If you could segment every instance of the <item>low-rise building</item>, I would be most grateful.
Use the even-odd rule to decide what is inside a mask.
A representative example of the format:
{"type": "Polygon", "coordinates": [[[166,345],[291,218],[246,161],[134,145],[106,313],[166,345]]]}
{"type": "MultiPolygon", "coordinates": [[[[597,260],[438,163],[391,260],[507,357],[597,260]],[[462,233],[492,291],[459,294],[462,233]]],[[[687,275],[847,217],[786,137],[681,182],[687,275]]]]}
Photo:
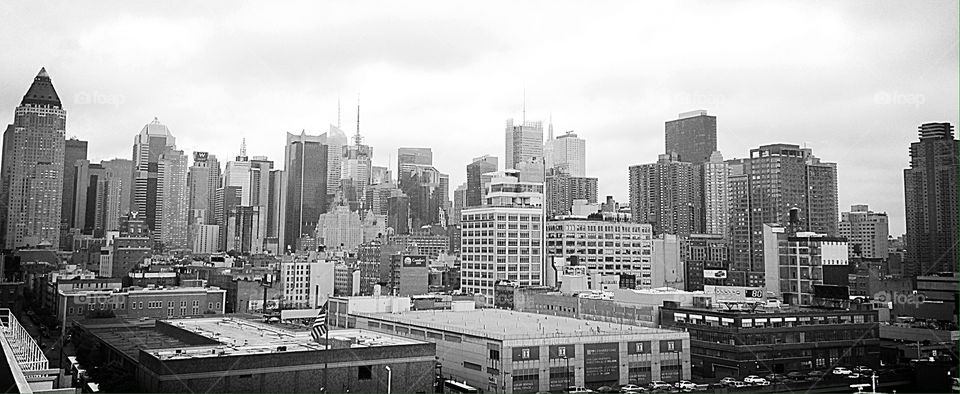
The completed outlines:
{"type": "Polygon", "coordinates": [[[667,304],[660,308],[660,323],[663,327],[686,331],[690,336],[692,370],[695,375],[705,377],[734,377],[740,379],[749,375],[764,375],[772,373],[823,371],[839,366],[865,365],[874,368],[879,366],[878,312],[870,310],[858,311],[803,308],[799,307],[737,310],[718,305],[710,307],[678,307],[667,304]]]}
{"type": "Polygon", "coordinates": [[[262,323],[238,317],[219,316],[196,319],[141,322],[91,321],[81,325],[82,331],[99,344],[102,359],[112,361],[136,378],[135,386],[138,391],[153,392],[384,392],[388,391],[407,393],[433,391],[435,380],[435,345],[429,342],[359,329],[329,331],[329,343],[313,341],[309,330],[262,323]]]}
{"type": "Polygon", "coordinates": [[[156,319],[180,317],[195,317],[207,314],[224,314],[226,291],[215,287],[177,287],[169,288],[161,287],[143,288],[131,287],[120,289],[101,289],[59,290],[56,311],[58,320],[70,322],[79,321],[92,317],[152,318],[156,319]]]}
{"type": "Polygon", "coordinates": [[[473,309],[471,303],[454,303],[454,310],[405,311],[386,313],[350,312],[358,327],[408,338],[435,343],[444,378],[455,380],[485,391],[509,393],[560,390],[570,386],[598,387],[648,383],[653,380],[676,381],[689,378],[689,336],[684,332],[495,309],[473,309]]]}

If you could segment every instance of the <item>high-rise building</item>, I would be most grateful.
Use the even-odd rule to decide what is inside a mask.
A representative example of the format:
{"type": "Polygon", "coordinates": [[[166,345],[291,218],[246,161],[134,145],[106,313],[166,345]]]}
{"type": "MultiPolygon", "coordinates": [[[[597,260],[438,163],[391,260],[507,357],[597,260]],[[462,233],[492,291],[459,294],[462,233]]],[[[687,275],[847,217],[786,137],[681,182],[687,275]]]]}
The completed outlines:
{"type": "Polygon", "coordinates": [[[677,154],[677,161],[694,163],[698,164],[709,161],[711,154],[717,150],[717,136],[716,117],[708,115],[706,110],[698,110],[679,114],[678,119],[665,122],[665,153],[669,154],[673,152],[677,154]]]}
{"type": "Polygon", "coordinates": [[[220,187],[221,169],[216,156],[203,151],[195,151],[193,155],[193,164],[188,171],[189,208],[191,218],[201,218],[198,222],[190,224],[215,224],[215,216],[214,211],[216,190],[220,187]]]}
{"type": "Polygon", "coordinates": [[[134,168],[131,210],[138,213],[145,222],[150,230],[159,235],[159,213],[162,209],[163,200],[159,197],[162,190],[160,182],[159,165],[159,158],[165,151],[176,149],[175,140],[168,128],[155,117],[153,121],[144,126],[141,131],[134,139],[133,154],[133,164],[134,168]]]}
{"type": "Polygon", "coordinates": [[[158,171],[160,192],[158,194],[157,210],[158,220],[157,226],[159,231],[155,232],[155,239],[159,240],[165,250],[171,250],[188,249],[190,246],[188,242],[188,230],[189,198],[187,188],[187,177],[188,161],[187,156],[182,150],[166,149],[158,159],[158,171]]]}
{"type": "Polygon", "coordinates": [[[298,239],[302,236],[314,234],[319,215],[327,211],[328,153],[325,136],[313,136],[303,133],[296,135],[288,133],[285,154],[284,179],[283,203],[281,209],[283,213],[280,229],[281,250],[296,249],[298,239]]]}
{"type": "Polygon", "coordinates": [[[466,202],[467,188],[466,184],[461,184],[454,190],[453,197],[452,211],[451,212],[450,221],[449,221],[451,225],[458,225],[460,220],[460,216],[462,209],[466,206],[466,202]]]}
{"type": "Polygon", "coordinates": [[[433,164],[432,159],[432,152],[431,148],[418,148],[402,147],[398,149],[398,154],[397,158],[398,162],[398,176],[403,173],[409,172],[411,167],[419,165],[422,166],[430,166],[433,164]]]}
{"type": "Polygon", "coordinates": [[[798,210],[798,230],[815,232],[835,237],[838,233],[837,176],[835,163],[822,163],[812,153],[811,149],[789,144],[771,144],[752,149],[748,159],[727,160],[730,171],[729,182],[731,259],[730,280],[734,285],[763,286],[763,224],[784,224],[788,223],[791,207],[798,210]]]}
{"type": "Polygon", "coordinates": [[[481,206],[486,192],[482,178],[484,174],[496,172],[498,168],[498,160],[495,156],[485,155],[474,159],[466,168],[466,184],[465,207],[470,207],[481,206]]]}
{"type": "Polygon", "coordinates": [[[108,181],[106,175],[106,171],[102,165],[83,159],[75,162],[71,171],[75,183],[73,200],[74,209],[73,228],[79,229],[84,234],[102,236],[105,229],[105,204],[108,181]]]}
{"type": "Polygon", "coordinates": [[[343,147],[340,173],[341,177],[341,181],[349,181],[342,185],[344,196],[347,198],[350,209],[355,211],[368,208],[364,206],[367,188],[371,185],[373,148],[371,146],[362,144],[362,138],[358,129],[354,139],[354,143],[343,147]]]}
{"type": "Polygon", "coordinates": [[[519,171],[520,181],[525,182],[544,182],[545,165],[542,121],[525,121],[520,124],[516,124],[513,119],[508,119],[506,123],[505,142],[505,169],[514,169],[519,171]]]}
{"type": "Polygon", "coordinates": [[[46,71],[42,68],[15,110],[13,123],[8,126],[3,136],[2,165],[0,169],[0,245],[10,249],[23,246],[45,244],[56,247],[60,245],[61,220],[64,170],[66,113],[46,71]]]}
{"type": "Polygon", "coordinates": [[[571,215],[574,200],[586,200],[587,203],[594,204],[598,201],[597,191],[598,185],[597,178],[579,177],[575,177],[563,172],[562,167],[555,167],[548,170],[545,180],[545,193],[544,197],[545,201],[546,217],[550,218],[562,215],[571,215]]]}
{"type": "MultiPolygon", "coordinates": [[[[432,154],[429,148],[399,148],[398,153],[399,180],[398,185],[400,189],[409,199],[409,214],[410,224],[414,229],[431,224],[442,224],[447,215],[449,191],[449,175],[441,173],[432,166],[432,154]]],[[[400,235],[399,229],[395,228],[400,235]]]]}
{"type": "Polygon", "coordinates": [[[321,135],[324,144],[328,145],[327,166],[326,164],[327,172],[327,199],[334,197],[340,188],[341,173],[343,156],[343,148],[349,144],[348,136],[337,126],[330,125],[328,132],[321,135]]]}
{"type": "Polygon", "coordinates": [[[119,229],[121,217],[125,217],[131,210],[130,204],[132,198],[133,164],[132,160],[115,158],[111,160],[100,162],[106,172],[107,183],[106,198],[104,203],[105,217],[104,229],[108,231],[114,231],[119,229]]]}
{"type": "Polygon", "coordinates": [[[839,224],[839,235],[847,239],[850,248],[849,253],[851,257],[856,257],[872,259],[887,259],[889,252],[888,247],[889,227],[886,213],[870,211],[867,204],[853,205],[850,211],[841,213],[841,220],[839,224]]]}
{"type": "Polygon", "coordinates": [[[316,232],[316,238],[325,246],[327,251],[341,250],[344,251],[355,251],[358,245],[363,244],[363,232],[361,226],[361,218],[358,212],[350,210],[348,205],[344,202],[334,207],[326,213],[320,215],[316,232]]]}
{"type": "Polygon", "coordinates": [[[958,176],[960,172],[960,141],[954,138],[954,127],[948,123],[926,123],[919,127],[920,140],[910,144],[911,167],[904,170],[906,221],[906,240],[907,246],[905,274],[911,276],[921,276],[941,272],[960,272],[960,254],[957,247],[958,233],[958,176]]]}
{"type": "Polygon", "coordinates": [[[720,152],[713,152],[709,160],[699,165],[702,195],[703,217],[702,232],[708,234],[726,236],[728,228],[729,207],[728,180],[728,165],[724,162],[720,152]]]}
{"type": "Polygon", "coordinates": [[[547,169],[554,168],[558,168],[568,173],[573,177],[586,177],[586,164],[585,141],[577,136],[573,131],[569,131],[553,140],[547,140],[547,145],[550,146],[551,158],[551,162],[546,163],[547,169]]]}
{"type": "MultiPolygon", "coordinates": [[[[61,216],[61,241],[66,240],[63,236],[68,229],[77,227],[74,222],[74,210],[75,184],[76,183],[74,166],[77,160],[83,160],[87,159],[87,154],[88,142],[73,138],[65,140],[64,155],[63,184],[61,216]]],[[[60,249],[69,249],[64,247],[67,245],[61,245],[60,249]]]]}
{"type": "Polygon", "coordinates": [[[501,280],[510,280],[521,286],[539,286],[544,279],[544,266],[542,241],[543,217],[543,183],[523,182],[519,171],[508,169],[493,178],[484,206],[464,208],[461,215],[461,289],[469,294],[481,294],[486,305],[493,305],[495,283],[501,280]]]}
{"type": "Polygon", "coordinates": [[[634,221],[653,224],[654,234],[671,234],[683,236],[701,232],[701,191],[698,173],[694,164],[678,161],[675,153],[660,155],[657,163],[629,166],[629,191],[632,217],[634,221]]]}

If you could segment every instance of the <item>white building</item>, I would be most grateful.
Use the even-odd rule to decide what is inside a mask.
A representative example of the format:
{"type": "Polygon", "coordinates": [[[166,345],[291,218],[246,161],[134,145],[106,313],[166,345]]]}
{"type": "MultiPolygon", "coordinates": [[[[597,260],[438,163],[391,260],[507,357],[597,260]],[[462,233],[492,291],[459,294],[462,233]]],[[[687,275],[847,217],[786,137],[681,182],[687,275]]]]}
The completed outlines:
{"type": "Polygon", "coordinates": [[[577,136],[573,131],[569,131],[553,140],[547,140],[548,149],[551,153],[551,162],[546,162],[547,168],[554,168],[559,167],[563,169],[573,177],[586,177],[586,164],[585,141],[577,136]]]}
{"type": "Polygon", "coordinates": [[[337,205],[329,212],[320,215],[317,225],[316,236],[328,250],[332,250],[336,248],[340,248],[347,251],[356,249],[359,244],[363,243],[363,230],[361,224],[361,219],[358,213],[350,211],[350,207],[345,205],[337,205]]]}
{"type": "Polygon", "coordinates": [[[703,200],[704,224],[704,233],[726,236],[727,232],[729,211],[728,172],[728,167],[719,151],[715,151],[711,154],[709,161],[702,163],[703,200]]]}
{"type": "Polygon", "coordinates": [[[869,211],[867,204],[853,205],[850,212],[842,212],[839,227],[839,233],[841,237],[847,238],[850,256],[858,256],[864,258],[875,258],[886,259],[889,253],[888,249],[889,227],[886,213],[869,211]]]}
{"type": "Polygon", "coordinates": [[[189,207],[189,197],[187,187],[187,174],[188,164],[187,157],[183,151],[169,149],[163,152],[158,160],[159,184],[158,205],[162,207],[158,213],[159,239],[167,250],[188,248],[188,227],[187,223],[189,207]]]}
{"type": "Polygon", "coordinates": [[[464,292],[483,295],[486,305],[493,305],[494,285],[498,280],[511,280],[522,286],[538,286],[544,279],[544,271],[541,239],[543,222],[542,203],[543,184],[533,182],[521,182],[519,171],[507,170],[493,177],[483,206],[464,208],[461,214],[461,288],[464,292]]]}
{"type": "Polygon", "coordinates": [[[328,298],[334,294],[335,283],[335,262],[326,260],[325,255],[312,252],[308,255],[285,255],[282,260],[280,272],[284,307],[308,309],[315,309],[324,304],[328,298]]]}
{"type": "Polygon", "coordinates": [[[220,226],[216,225],[198,224],[194,224],[190,225],[192,241],[191,248],[194,254],[212,254],[218,252],[220,226]]]}
{"type": "Polygon", "coordinates": [[[575,218],[563,218],[546,222],[547,261],[551,263],[547,268],[545,286],[556,286],[557,277],[576,255],[577,265],[586,267],[590,274],[613,275],[635,275],[637,288],[647,288],[653,286],[652,245],[652,228],[650,224],[621,221],[590,220],[575,218]]]}

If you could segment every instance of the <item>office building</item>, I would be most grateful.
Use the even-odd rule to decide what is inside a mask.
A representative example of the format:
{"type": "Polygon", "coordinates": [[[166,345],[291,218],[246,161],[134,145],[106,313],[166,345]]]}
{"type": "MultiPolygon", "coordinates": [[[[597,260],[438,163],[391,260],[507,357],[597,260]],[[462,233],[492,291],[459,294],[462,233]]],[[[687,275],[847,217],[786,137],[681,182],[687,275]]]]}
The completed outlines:
{"type": "Polygon", "coordinates": [[[796,208],[798,215],[798,229],[834,236],[838,235],[837,177],[835,163],[824,163],[814,156],[811,149],[788,144],[772,144],[750,150],[750,158],[727,161],[730,171],[729,181],[731,262],[729,279],[736,285],[763,286],[763,224],[774,224],[787,225],[791,208],[796,208]]]}
{"type": "Polygon", "coordinates": [[[462,210],[466,205],[467,188],[466,184],[461,184],[454,190],[453,195],[453,201],[451,213],[449,223],[451,226],[455,225],[459,225],[460,217],[462,210]]]}
{"type": "Polygon", "coordinates": [[[727,281],[729,265],[729,243],[723,236],[714,234],[691,234],[690,236],[680,239],[680,258],[685,271],[684,280],[684,291],[702,291],[705,285],[722,286],[728,285],[727,281]]]}
{"type": "Polygon", "coordinates": [[[793,305],[815,305],[814,299],[816,286],[826,284],[825,278],[829,277],[831,267],[846,271],[849,264],[848,245],[846,239],[806,231],[792,232],[789,227],[781,227],[764,224],[763,229],[764,239],[765,287],[768,294],[775,295],[786,303],[793,305]]]}
{"type": "Polygon", "coordinates": [[[323,140],[328,149],[326,168],[327,175],[326,186],[327,191],[326,194],[328,199],[333,197],[340,189],[342,174],[341,174],[343,163],[343,150],[349,143],[347,135],[337,126],[329,125],[329,131],[320,136],[323,140]]]}
{"type": "MultiPolygon", "coordinates": [[[[744,302],[736,296],[726,295],[708,307],[676,306],[667,304],[660,308],[660,323],[663,327],[688,333],[690,338],[692,372],[696,375],[709,378],[732,377],[740,380],[749,375],[764,376],[771,373],[785,374],[789,372],[809,373],[814,370],[823,371],[835,366],[860,365],[877,368],[879,364],[878,316],[876,311],[830,310],[793,307],[785,308],[733,309],[726,306],[744,302]]],[[[736,294],[729,291],[723,294],[736,294]]]]}
{"type": "MultiPolygon", "coordinates": [[[[62,201],[61,202],[61,235],[62,241],[65,241],[64,236],[68,230],[76,227],[73,221],[74,217],[75,177],[75,172],[74,167],[77,160],[87,160],[88,142],[71,137],[65,141],[64,151],[62,201]]],[[[66,250],[65,244],[60,244],[60,250],[66,250]]]]}
{"type": "Polygon", "coordinates": [[[341,202],[328,212],[320,215],[317,226],[316,237],[321,244],[325,245],[327,251],[339,250],[348,251],[355,251],[358,245],[363,244],[363,231],[361,219],[359,212],[351,211],[345,200],[341,202]]]}
{"type": "Polygon", "coordinates": [[[546,251],[548,264],[544,286],[557,287],[557,281],[565,266],[573,264],[586,267],[589,273],[604,275],[633,275],[636,279],[635,288],[648,288],[653,286],[652,229],[651,224],[611,220],[566,218],[546,221],[546,251]]]}
{"type": "Polygon", "coordinates": [[[107,183],[106,172],[102,165],[83,159],[75,162],[72,169],[73,175],[70,177],[74,179],[73,211],[74,217],[71,221],[75,229],[79,229],[82,234],[94,235],[102,237],[104,231],[105,211],[104,207],[107,183]]]}
{"type": "Polygon", "coordinates": [[[156,118],[143,127],[139,134],[134,138],[133,153],[133,161],[134,171],[131,211],[138,212],[150,229],[159,237],[161,219],[163,207],[163,197],[162,176],[159,171],[160,156],[168,150],[176,149],[175,140],[168,128],[156,118]]]}
{"type": "Polygon", "coordinates": [[[559,136],[554,139],[548,139],[547,144],[551,153],[550,161],[545,163],[547,169],[553,168],[557,168],[573,177],[586,177],[586,159],[585,140],[581,139],[572,131],[568,131],[564,134],[559,136]]]}
{"type": "Polygon", "coordinates": [[[447,215],[449,190],[449,176],[441,173],[431,165],[427,165],[407,162],[400,169],[398,187],[409,199],[409,213],[410,227],[414,229],[433,224],[446,224],[444,220],[447,215]]]}
{"type": "Polygon", "coordinates": [[[323,305],[329,297],[334,294],[335,262],[326,260],[325,256],[313,252],[308,254],[284,255],[280,265],[280,282],[283,287],[283,308],[316,309],[323,305]]]}
{"type": "Polygon", "coordinates": [[[538,121],[524,121],[520,124],[515,123],[513,119],[506,120],[505,145],[505,169],[519,169],[520,164],[537,160],[543,165],[543,131],[542,122],[538,121]]]}
{"type": "Polygon", "coordinates": [[[429,293],[429,269],[427,256],[402,253],[390,256],[390,280],[388,284],[392,295],[403,296],[423,295],[429,293]]]}
{"type": "Polygon", "coordinates": [[[595,389],[604,386],[614,387],[630,383],[644,385],[654,380],[676,381],[690,378],[690,346],[688,333],[683,332],[496,309],[473,310],[471,303],[454,302],[454,310],[434,311],[349,312],[349,316],[356,318],[355,326],[434,343],[444,378],[457,381],[479,390],[505,393],[561,390],[572,385],[595,389]]]}
{"type": "Polygon", "coordinates": [[[717,125],[715,116],[708,115],[706,110],[698,110],[679,114],[677,119],[665,122],[665,154],[675,153],[678,161],[699,164],[709,161],[711,154],[717,150],[717,125]]]}
{"type": "Polygon", "coordinates": [[[215,155],[196,150],[193,154],[193,163],[188,172],[188,190],[190,198],[189,207],[191,219],[198,218],[201,220],[189,224],[216,224],[214,212],[215,202],[215,192],[220,186],[221,170],[219,162],[215,155]]]}
{"type": "Polygon", "coordinates": [[[354,211],[367,208],[364,204],[368,188],[371,184],[373,148],[371,146],[362,144],[362,138],[359,132],[359,124],[358,129],[354,139],[354,143],[343,147],[341,165],[341,182],[350,181],[343,183],[342,191],[347,198],[350,209],[354,211]]]}
{"type": "Polygon", "coordinates": [[[904,170],[906,237],[905,275],[913,277],[928,275],[939,272],[960,272],[960,254],[957,247],[959,221],[958,216],[958,174],[960,170],[960,142],[955,138],[953,125],[946,123],[926,123],[919,127],[919,141],[910,144],[910,167],[904,170]]]}
{"type": "Polygon", "coordinates": [[[483,179],[484,174],[492,173],[498,171],[498,160],[495,156],[485,155],[474,159],[471,163],[467,165],[466,174],[467,179],[466,184],[466,197],[465,207],[472,207],[482,205],[486,189],[483,179]]]}
{"type": "Polygon", "coordinates": [[[850,256],[869,259],[887,259],[889,252],[888,247],[889,229],[887,213],[870,211],[867,204],[851,206],[850,212],[841,212],[841,220],[839,224],[839,236],[847,239],[850,250],[850,256]]]}
{"type": "Polygon", "coordinates": [[[288,133],[285,153],[284,180],[285,190],[283,194],[281,211],[283,216],[279,236],[282,250],[295,249],[297,241],[301,236],[314,234],[319,215],[327,211],[328,149],[324,136],[313,136],[303,133],[296,135],[288,133]]]}
{"type": "Polygon", "coordinates": [[[8,126],[3,136],[2,163],[0,169],[0,244],[7,249],[33,245],[48,244],[56,247],[60,245],[61,222],[65,151],[65,137],[66,113],[45,69],[41,69],[15,111],[13,123],[8,126]]]}
{"type": "Polygon", "coordinates": [[[472,207],[463,209],[461,219],[461,288],[465,293],[482,295],[486,305],[493,305],[493,285],[500,280],[511,280],[522,286],[539,286],[544,279],[544,264],[542,252],[543,200],[543,183],[521,181],[520,170],[506,170],[493,177],[485,204],[480,207],[472,207]]]}
{"type": "Polygon", "coordinates": [[[104,201],[105,230],[110,231],[118,230],[120,225],[120,219],[128,214],[131,210],[133,171],[133,164],[132,160],[115,158],[107,161],[101,161],[101,165],[105,170],[105,174],[107,181],[105,203],[104,201]]]}
{"type": "Polygon", "coordinates": [[[207,224],[190,224],[191,243],[190,245],[191,251],[195,254],[213,254],[219,252],[220,226],[207,224]]]}
{"type": "Polygon", "coordinates": [[[674,234],[683,236],[701,232],[699,219],[702,211],[701,200],[701,189],[698,181],[699,177],[694,164],[678,161],[678,157],[676,153],[660,155],[657,163],[629,166],[629,181],[630,205],[633,220],[642,223],[651,223],[655,234],[674,234]]]}

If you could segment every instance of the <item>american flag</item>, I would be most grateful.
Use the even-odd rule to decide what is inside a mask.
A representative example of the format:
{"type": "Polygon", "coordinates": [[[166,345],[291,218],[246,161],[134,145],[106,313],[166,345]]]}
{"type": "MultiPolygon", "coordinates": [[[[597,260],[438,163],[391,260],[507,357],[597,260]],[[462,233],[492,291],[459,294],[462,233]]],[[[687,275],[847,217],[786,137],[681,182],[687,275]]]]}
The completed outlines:
{"type": "Polygon", "coordinates": [[[314,340],[319,343],[326,333],[328,328],[327,327],[326,318],[327,320],[327,303],[325,303],[320,309],[319,313],[311,327],[311,334],[314,340]]]}

